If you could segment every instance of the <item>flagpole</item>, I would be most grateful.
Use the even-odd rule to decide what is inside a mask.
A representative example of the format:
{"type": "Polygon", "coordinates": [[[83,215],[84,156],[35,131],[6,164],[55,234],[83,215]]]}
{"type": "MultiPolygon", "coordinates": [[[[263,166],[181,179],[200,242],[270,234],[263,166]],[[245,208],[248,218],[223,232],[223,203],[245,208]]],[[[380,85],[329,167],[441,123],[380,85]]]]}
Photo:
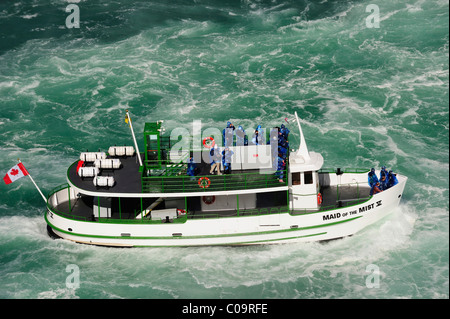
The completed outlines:
{"type": "Polygon", "coordinates": [[[137,152],[137,156],[139,160],[140,166],[143,166],[142,160],[141,159],[139,150],[135,136],[134,131],[132,125],[131,118],[130,118],[128,110],[126,110],[126,114],[128,121],[129,126],[130,124],[130,130],[131,128],[132,135],[136,149],[137,152]]]}
{"type": "MultiPolygon", "coordinates": [[[[29,170],[26,170],[30,179],[40,194],[43,199],[44,199],[45,203],[47,203],[47,199],[43,194],[39,187],[37,185],[32,177],[28,171],[29,170]]],[[[22,163],[20,159],[18,159],[19,163],[22,163]]]]}

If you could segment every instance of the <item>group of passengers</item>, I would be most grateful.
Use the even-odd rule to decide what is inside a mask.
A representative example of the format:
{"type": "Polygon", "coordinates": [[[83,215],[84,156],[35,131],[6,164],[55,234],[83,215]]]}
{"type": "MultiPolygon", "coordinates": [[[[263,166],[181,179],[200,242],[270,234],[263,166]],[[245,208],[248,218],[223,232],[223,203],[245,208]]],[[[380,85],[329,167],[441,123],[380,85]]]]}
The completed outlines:
{"type": "Polygon", "coordinates": [[[230,146],[225,146],[224,150],[221,152],[217,144],[215,144],[211,149],[209,154],[210,158],[211,167],[210,172],[210,174],[214,174],[214,171],[217,170],[217,175],[221,175],[220,165],[222,162],[223,169],[223,173],[226,174],[231,174],[231,160],[234,153],[229,147],[230,146]]]}
{"type": "MultiPolygon", "coordinates": [[[[215,171],[217,175],[222,175],[221,170],[221,163],[223,167],[223,174],[231,174],[231,159],[234,153],[227,145],[222,152],[220,150],[217,144],[213,144],[215,145],[209,150],[210,165],[211,163],[210,174],[214,175],[215,171]]],[[[187,170],[187,175],[191,176],[191,180],[195,180],[195,176],[196,176],[198,172],[198,168],[193,156],[191,156],[188,163],[187,170]]]]}
{"type": "Polygon", "coordinates": [[[272,151],[274,155],[273,167],[276,168],[276,175],[279,181],[280,182],[284,182],[284,176],[289,149],[289,145],[288,138],[290,131],[283,123],[281,127],[277,127],[272,131],[271,136],[272,139],[277,139],[277,143],[271,143],[272,151]],[[277,146],[277,150],[273,149],[277,146]],[[274,154],[278,154],[277,156],[274,154]]]}
{"type": "MultiPolygon", "coordinates": [[[[225,149],[222,152],[216,142],[214,143],[209,152],[209,160],[211,165],[210,174],[214,174],[221,175],[221,163],[222,165],[224,174],[231,174],[231,160],[234,153],[230,148],[233,144],[235,134],[236,138],[236,146],[241,146],[248,145],[249,143],[247,136],[242,126],[239,125],[237,129],[229,120],[222,132],[222,141],[225,149]]],[[[284,176],[289,147],[288,138],[290,131],[283,123],[280,127],[273,128],[271,132],[271,138],[273,137],[279,143],[271,143],[272,148],[276,147],[277,149],[272,149],[274,168],[276,168],[276,175],[280,182],[284,182],[284,176]]],[[[250,143],[254,145],[266,145],[266,140],[264,131],[259,124],[254,131],[250,143]]],[[[187,171],[187,175],[191,176],[191,180],[194,180],[198,170],[197,166],[192,156],[191,156],[188,163],[187,171]]]]}
{"type": "Polygon", "coordinates": [[[368,174],[368,183],[371,188],[370,195],[373,195],[388,189],[399,183],[398,182],[396,175],[392,170],[387,171],[386,167],[382,165],[379,178],[377,176],[373,167],[368,174]]]}

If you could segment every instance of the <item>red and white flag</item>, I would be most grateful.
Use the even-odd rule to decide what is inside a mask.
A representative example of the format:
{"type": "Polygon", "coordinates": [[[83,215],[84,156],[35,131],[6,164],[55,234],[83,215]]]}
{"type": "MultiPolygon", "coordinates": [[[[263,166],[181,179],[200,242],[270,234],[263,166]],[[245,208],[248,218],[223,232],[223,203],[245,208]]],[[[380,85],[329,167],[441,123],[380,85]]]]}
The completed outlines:
{"type": "Polygon", "coordinates": [[[15,181],[25,176],[29,175],[28,171],[25,168],[22,163],[18,163],[18,164],[11,168],[8,172],[3,179],[6,184],[10,184],[15,181]]]}

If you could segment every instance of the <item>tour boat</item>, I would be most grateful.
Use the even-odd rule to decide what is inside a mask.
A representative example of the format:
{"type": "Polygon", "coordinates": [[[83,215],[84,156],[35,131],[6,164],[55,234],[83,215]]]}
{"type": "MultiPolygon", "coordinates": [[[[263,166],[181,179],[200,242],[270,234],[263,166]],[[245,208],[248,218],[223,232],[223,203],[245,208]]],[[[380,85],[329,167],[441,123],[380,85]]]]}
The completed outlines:
{"type": "Polygon", "coordinates": [[[237,131],[231,131],[231,140],[227,139],[228,151],[232,151],[230,159],[230,172],[211,173],[210,152],[218,144],[223,151],[225,138],[208,136],[189,142],[189,148],[175,147],[179,141],[165,135],[162,121],[145,123],[144,134],[145,152],[139,151],[128,110],[125,119],[130,126],[135,146],[111,146],[107,151],[83,152],[67,170],[67,182],[51,191],[48,196],[45,218],[49,235],[79,243],[108,246],[133,247],[245,245],[302,242],[311,241],[325,241],[350,236],[385,217],[399,205],[408,177],[396,174],[398,184],[381,192],[371,195],[368,179],[369,169],[323,169],[324,158],[318,153],[309,151],[296,113],[292,123],[297,123],[300,143],[298,149],[294,150],[289,147],[283,167],[277,166],[278,149],[275,141],[279,133],[279,128],[263,131],[266,141],[253,143],[249,134],[245,143],[238,143],[237,131]]]}

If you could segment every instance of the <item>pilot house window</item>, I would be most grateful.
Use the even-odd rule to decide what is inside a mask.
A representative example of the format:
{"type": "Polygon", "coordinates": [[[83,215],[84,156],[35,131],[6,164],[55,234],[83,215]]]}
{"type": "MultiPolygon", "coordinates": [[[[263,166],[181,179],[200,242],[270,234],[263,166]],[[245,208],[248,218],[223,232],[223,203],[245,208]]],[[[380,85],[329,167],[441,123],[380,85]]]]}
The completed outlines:
{"type": "Polygon", "coordinates": [[[295,185],[300,185],[301,183],[300,176],[300,172],[296,172],[298,173],[292,173],[292,184],[295,185]]]}
{"type": "Polygon", "coordinates": [[[310,170],[309,172],[305,172],[304,175],[304,183],[307,184],[312,184],[313,182],[313,174],[310,170]]]}

